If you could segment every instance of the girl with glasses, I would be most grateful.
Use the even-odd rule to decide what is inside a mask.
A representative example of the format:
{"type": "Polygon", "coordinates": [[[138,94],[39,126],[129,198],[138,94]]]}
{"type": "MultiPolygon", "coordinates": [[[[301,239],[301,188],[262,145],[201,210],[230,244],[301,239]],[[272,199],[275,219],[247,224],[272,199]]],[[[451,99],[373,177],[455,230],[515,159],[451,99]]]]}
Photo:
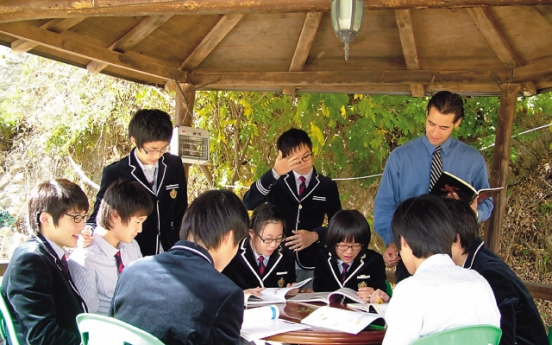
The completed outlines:
{"type": "Polygon", "coordinates": [[[247,293],[258,295],[260,291],[266,287],[273,288],[288,286],[296,281],[295,264],[294,254],[290,251],[283,251],[281,244],[285,239],[285,220],[283,215],[273,204],[265,203],[257,207],[253,212],[249,232],[249,236],[240,242],[238,252],[230,263],[222,272],[247,293]]]}
{"type": "Polygon", "coordinates": [[[358,210],[340,210],[332,217],[325,238],[325,248],[318,253],[314,275],[313,288],[315,292],[329,292],[345,287],[358,291],[358,296],[367,302],[377,303],[390,301],[386,291],[386,279],[385,266],[382,255],[368,248],[371,237],[371,230],[364,216],[358,210]]]}

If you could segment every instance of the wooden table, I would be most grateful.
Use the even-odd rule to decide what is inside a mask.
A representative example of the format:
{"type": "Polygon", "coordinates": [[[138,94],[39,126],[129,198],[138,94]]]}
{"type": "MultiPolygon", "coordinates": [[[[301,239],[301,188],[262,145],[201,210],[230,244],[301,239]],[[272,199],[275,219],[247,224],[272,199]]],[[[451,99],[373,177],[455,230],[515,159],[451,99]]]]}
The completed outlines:
{"type": "MultiPolygon", "coordinates": [[[[294,344],[330,344],[334,345],[369,344],[374,344],[381,345],[386,331],[367,330],[355,335],[341,332],[331,331],[319,328],[313,327],[311,329],[298,331],[289,332],[272,336],[265,339],[268,340],[294,344]]],[[[312,306],[295,303],[278,304],[280,311],[280,318],[295,322],[299,322],[317,308],[313,302],[312,306]]],[[[343,307],[338,304],[334,305],[332,303],[331,307],[343,307]]]]}

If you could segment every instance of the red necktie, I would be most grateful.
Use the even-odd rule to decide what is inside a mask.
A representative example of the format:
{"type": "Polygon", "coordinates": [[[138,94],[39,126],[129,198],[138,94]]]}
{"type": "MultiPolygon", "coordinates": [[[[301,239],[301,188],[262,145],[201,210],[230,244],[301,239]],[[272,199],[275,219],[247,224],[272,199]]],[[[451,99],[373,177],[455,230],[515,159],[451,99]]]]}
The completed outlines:
{"type": "Polygon", "coordinates": [[[123,264],[120,251],[117,251],[116,255],[115,253],[116,264],[118,269],[118,273],[120,274],[124,268],[124,264],[123,264]]]}
{"type": "Polygon", "coordinates": [[[259,272],[261,276],[264,274],[265,268],[264,262],[264,258],[263,256],[259,256],[258,261],[259,259],[259,272]]]}
{"type": "Polygon", "coordinates": [[[343,283],[346,279],[347,274],[347,270],[349,266],[349,264],[345,263],[342,264],[342,270],[343,268],[341,278],[341,279],[343,283]]]}
{"type": "Polygon", "coordinates": [[[69,272],[67,261],[66,255],[63,255],[61,259],[61,264],[63,268],[66,273],[70,273],[69,272]]]}
{"type": "Polygon", "coordinates": [[[300,176],[299,179],[301,182],[299,186],[299,197],[301,197],[305,191],[306,189],[305,181],[306,181],[305,177],[304,176],[300,176]]]}

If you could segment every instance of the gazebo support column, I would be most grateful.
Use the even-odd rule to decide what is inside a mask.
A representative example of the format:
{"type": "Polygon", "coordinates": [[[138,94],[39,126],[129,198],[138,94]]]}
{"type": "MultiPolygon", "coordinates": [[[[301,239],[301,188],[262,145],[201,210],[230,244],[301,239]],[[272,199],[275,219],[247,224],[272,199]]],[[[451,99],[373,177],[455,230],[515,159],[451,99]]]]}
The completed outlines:
{"type": "MultiPolygon", "coordinates": [[[[193,111],[195,100],[195,86],[191,84],[178,84],[177,87],[176,94],[175,117],[175,125],[182,126],[186,126],[191,127],[193,122],[193,111]]],[[[186,181],[188,184],[189,176],[189,170],[190,164],[183,164],[184,166],[186,181]]]]}
{"type": "Polygon", "coordinates": [[[507,193],[511,144],[511,140],[517,97],[521,89],[521,84],[515,84],[507,83],[500,85],[502,89],[494,150],[494,154],[491,172],[491,179],[490,186],[495,187],[501,186],[505,188],[500,193],[498,197],[494,198],[494,209],[486,228],[485,237],[486,245],[497,254],[500,249],[500,245],[501,231],[504,217],[506,213],[507,201],[507,193]]]}

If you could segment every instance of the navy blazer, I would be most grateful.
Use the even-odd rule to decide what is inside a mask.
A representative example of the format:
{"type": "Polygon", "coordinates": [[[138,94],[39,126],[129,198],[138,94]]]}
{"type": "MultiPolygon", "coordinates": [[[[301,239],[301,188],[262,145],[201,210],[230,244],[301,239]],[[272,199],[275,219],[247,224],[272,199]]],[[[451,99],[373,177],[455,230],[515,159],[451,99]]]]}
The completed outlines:
{"type": "MultiPolygon", "coordinates": [[[[273,175],[272,169],[267,172],[256,182],[252,184],[250,189],[245,195],[243,200],[248,209],[252,210],[264,202],[271,202],[285,215],[286,227],[286,237],[293,236],[292,230],[303,229],[317,231],[319,238],[318,242],[305,249],[294,253],[299,266],[305,269],[314,269],[316,257],[320,243],[323,243],[326,228],[321,228],[326,215],[330,219],[341,207],[337,185],[334,181],[320,174],[313,168],[312,177],[303,196],[299,199],[298,188],[293,171],[283,175],[277,181],[273,175]]],[[[288,247],[284,246],[284,250],[289,251],[288,247]]]]}
{"type": "Polygon", "coordinates": [[[218,345],[230,344],[234,345],[239,343],[244,307],[244,292],[228,278],[214,268],[213,260],[208,251],[192,242],[182,240],[178,242],[168,252],[138,260],[125,267],[120,276],[114,294],[109,314],[144,330],[156,336],[167,345],[209,344],[218,345]]]}
{"type": "Polygon", "coordinates": [[[76,316],[87,311],[85,303],[72,281],[70,276],[65,270],[55,252],[43,237],[39,235],[17,247],[11,259],[2,281],[2,293],[13,316],[17,336],[21,344],[44,345],[60,344],[69,345],[77,345],[81,343],[80,334],[77,327],[76,316]]]}
{"type": "Polygon", "coordinates": [[[501,316],[500,322],[502,331],[501,345],[515,344],[520,345],[540,345],[548,343],[548,338],[540,315],[532,297],[522,281],[500,257],[486,247],[479,237],[470,247],[468,256],[464,264],[464,268],[472,269],[478,272],[487,280],[493,291],[501,316]]]}
{"type": "Polygon", "coordinates": [[[273,252],[268,261],[263,275],[259,275],[258,267],[253,250],[250,244],[249,238],[245,238],[240,244],[237,254],[222,272],[227,276],[242,289],[246,289],[258,287],[267,287],[271,288],[284,287],[289,283],[296,283],[295,260],[293,254],[289,251],[283,251],[281,246],[273,252]]]}
{"type": "Polygon", "coordinates": [[[345,287],[358,291],[359,286],[365,286],[386,291],[386,274],[384,261],[382,255],[372,250],[366,249],[364,254],[357,256],[348,270],[345,281],[341,282],[341,273],[335,259],[332,260],[332,255],[326,248],[319,251],[317,258],[316,267],[314,273],[313,290],[317,292],[330,292],[345,287]]]}
{"type": "Polygon", "coordinates": [[[165,251],[171,248],[179,239],[179,232],[184,213],[188,206],[187,197],[187,186],[182,161],[179,157],[166,153],[158,160],[157,189],[156,194],[148,182],[135,156],[135,148],[125,158],[104,168],[100,188],[97,194],[93,212],[87,224],[95,227],[100,204],[106,191],[110,184],[118,180],[126,180],[137,181],[144,186],[151,196],[154,207],[153,211],[143,224],[143,230],[135,238],[139,245],[143,256],[155,255],[160,252],[157,244],[161,243],[165,251]]]}

